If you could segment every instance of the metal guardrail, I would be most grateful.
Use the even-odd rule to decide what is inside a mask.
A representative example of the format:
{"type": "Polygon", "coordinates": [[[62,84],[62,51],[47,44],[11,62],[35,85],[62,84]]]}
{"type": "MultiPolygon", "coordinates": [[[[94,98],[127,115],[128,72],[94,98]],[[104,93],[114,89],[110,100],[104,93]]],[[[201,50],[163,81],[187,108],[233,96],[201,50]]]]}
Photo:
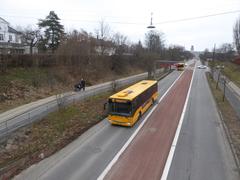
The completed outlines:
{"type": "Polygon", "coordinates": [[[87,87],[85,91],[77,92],[70,92],[57,95],[53,99],[38,105],[39,106],[29,108],[21,112],[9,117],[9,118],[1,122],[0,123],[0,138],[5,137],[11,133],[12,132],[21,127],[31,124],[36,121],[39,120],[45,116],[49,113],[55,111],[61,106],[66,106],[77,101],[82,100],[88,97],[102,93],[111,90],[113,87],[113,85],[117,87],[118,88],[131,84],[140,80],[147,78],[148,73],[141,73],[143,74],[136,75],[126,78],[124,78],[89,87],[87,87]]]}

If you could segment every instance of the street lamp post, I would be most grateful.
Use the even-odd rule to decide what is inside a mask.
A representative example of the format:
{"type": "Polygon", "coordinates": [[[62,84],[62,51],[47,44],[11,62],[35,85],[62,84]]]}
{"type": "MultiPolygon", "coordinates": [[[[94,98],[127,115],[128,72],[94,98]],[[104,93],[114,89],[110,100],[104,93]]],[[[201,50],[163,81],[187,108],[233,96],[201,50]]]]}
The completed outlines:
{"type": "Polygon", "coordinates": [[[212,69],[211,67],[212,74],[213,80],[214,78],[214,72],[215,68],[214,70],[215,66],[215,52],[216,44],[214,44],[214,46],[212,58],[212,69]]]}
{"type": "Polygon", "coordinates": [[[224,66],[220,66],[219,69],[217,81],[216,85],[216,89],[218,89],[218,86],[220,78],[222,71],[223,69],[224,71],[224,66]]]}
{"type": "MultiPolygon", "coordinates": [[[[152,18],[153,14],[152,12],[151,15],[150,25],[146,27],[149,29],[155,29],[156,28],[153,24],[153,16],[152,18]]],[[[152,65],[153,66],[153,78],[155,78],[156,69],[155,71],[156,68],[155,65],[154,61],[152,65]]],[[[150,49],[149,50],[150,54],[151,54],[153,50],[152,49],[152,42],[150,39],[150,49]]],[[[152,75],[152,70],[149,70],[151,71],[147,73],[149,73],[148,76],[149,77],[151,77],[152,75]]]]}

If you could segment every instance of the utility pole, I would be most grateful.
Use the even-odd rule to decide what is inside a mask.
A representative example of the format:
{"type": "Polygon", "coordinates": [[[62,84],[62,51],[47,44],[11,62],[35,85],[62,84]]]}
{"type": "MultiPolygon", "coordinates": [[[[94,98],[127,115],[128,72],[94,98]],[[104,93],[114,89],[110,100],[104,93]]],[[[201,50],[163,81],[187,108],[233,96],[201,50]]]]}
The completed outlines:
{"type": "Polygon", "coordinates": [[[212,62],[212,66],[211,71],[212,69],[212,76],[214,80],[214,75],[215,61],[215,54],[216,44],[214,44],[213,55],[212,62]]]}
{"type": "MultiPolygon", "coordinates": [[[[218,87],[218,85],[220,80],[220,76],[222,76],[222,71],[224,70],[224,66],[220,66],[218,73],[218,76],[216,86],[216,90],[218,87]]],[[[223,90],[225,91],[225,89],[223,90]]],[[[224,86],[224,88],[225,88],[225,87],[224,86]]],[[[224,93],[225,93],[226,92],[224,92],[224,93]]]]}
{"type": "Polygon", "coordinates": [[[225,101],[225,95],[226,81],[226,77],[224,75],[223,80],[223,84],[224,88],[223,93],[223,101],[225,101]]]}

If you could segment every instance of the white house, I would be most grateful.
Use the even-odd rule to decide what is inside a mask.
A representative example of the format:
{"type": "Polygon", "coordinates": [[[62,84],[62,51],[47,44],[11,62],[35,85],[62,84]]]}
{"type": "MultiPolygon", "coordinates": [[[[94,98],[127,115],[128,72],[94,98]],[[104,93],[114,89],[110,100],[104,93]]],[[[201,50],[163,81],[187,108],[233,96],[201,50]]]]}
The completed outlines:
{"type": "Polygon", "coordinates": [[[11,27],[10,28],[10,24],[7,21],[0,17],[0,54],[20,53],[24,53],[24,48],[21,41],[21,33],[17,31],[11,27]]]}
{"type": "Polygon", "coordinates": [[[96,45],[95,50],[98,55],[102,55],[103,52],[103,55],[110,56],[114,55],[115,53],[115,49],[112,47],[104,47],[104,51],[102,46],[97,46],[96,45]]]}

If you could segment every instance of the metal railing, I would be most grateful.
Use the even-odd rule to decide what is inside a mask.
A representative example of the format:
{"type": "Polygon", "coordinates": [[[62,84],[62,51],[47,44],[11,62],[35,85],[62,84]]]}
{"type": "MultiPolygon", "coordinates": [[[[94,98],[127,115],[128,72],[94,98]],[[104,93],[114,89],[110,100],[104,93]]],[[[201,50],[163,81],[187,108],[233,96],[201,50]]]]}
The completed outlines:
{"type": "Polygon", "coordinates": [[[31,124],[36,121],[41,119],[48,114],[55,111],[61,106],[66,106],[77,101],[82,100],[88,97],[96,95],[107,91],[112,90],[114,84],[115,88],[119,88],[133,83],[143,79],[147,78],[147,73],[141,73],[143,74],[136,75],[126,78],[119,79],[114,81],[107,82],[102,84],[95,85],[90,87],[87,87],[85,91],[75,92],[69,92],[47,98],[46,97],[46,102],[41,103],[34,106],[21,111],[17,113],[10,114],[10,116],[8,113],[8,118],[2,117],[0,115],[0,138],[5,137],[11,133],[12,132],[21,127],[31,124]]]}
{"type": "Polygon", "coordinates": [[[219,87],[222,90],[224,95],[223,96],[223,101],[225,97],[229,102],[235,111],[238,117],[240,118],[240,95],[230,86],[230,82],[231,82],[226,76],[222,74],[220,69],[218,70],[213,69],[215,70],[211,71],[212,76],[217,83],[216,89],[217,88],[219,87]]]}

